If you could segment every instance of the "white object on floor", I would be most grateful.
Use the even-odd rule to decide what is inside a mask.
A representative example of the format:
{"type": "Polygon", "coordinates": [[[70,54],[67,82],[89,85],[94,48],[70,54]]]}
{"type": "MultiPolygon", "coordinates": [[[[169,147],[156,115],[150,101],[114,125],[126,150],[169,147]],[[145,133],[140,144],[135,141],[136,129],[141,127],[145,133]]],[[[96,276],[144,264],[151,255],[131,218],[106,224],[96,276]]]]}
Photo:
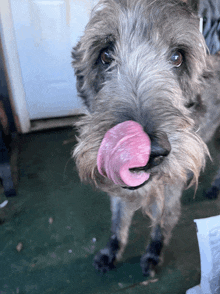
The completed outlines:
{"type": "Polygon", "coordinates": [[[186,291],[186,294],[203,294],[202,290],[201,289],[201,285],[198,285],[186,291]]]}
{"type": "Polygon", "coordinates": [[[211,218],[198,219],[194,220],[197,226],[198,231],[197,232],[197,236],[199,245],[201,265],[201,283],[197,286],[190,289],[186,291],[186,294],[220,294],[220,214],[219,216],[209,217],[211,218]]]}

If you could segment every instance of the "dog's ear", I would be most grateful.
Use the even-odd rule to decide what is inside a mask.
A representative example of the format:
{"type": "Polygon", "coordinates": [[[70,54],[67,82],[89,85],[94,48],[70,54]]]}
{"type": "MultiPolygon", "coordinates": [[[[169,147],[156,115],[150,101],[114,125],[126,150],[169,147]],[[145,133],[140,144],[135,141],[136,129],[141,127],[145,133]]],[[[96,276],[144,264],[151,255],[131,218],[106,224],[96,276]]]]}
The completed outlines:
{"type": "Polygon", "coordinates": [[[83,100],[85,105],[89,108],[89,103],[87,97],[86,91],[83,88],[85,80],[84,75],[84,63],[82,62],[83,58],[83,50],[81,50],[81,42],[77,42],[79,43],[73,48],[72,53],[72,66],[73,66],[76,78],[76,86],[78,93],[78,94],[83,100]]]}

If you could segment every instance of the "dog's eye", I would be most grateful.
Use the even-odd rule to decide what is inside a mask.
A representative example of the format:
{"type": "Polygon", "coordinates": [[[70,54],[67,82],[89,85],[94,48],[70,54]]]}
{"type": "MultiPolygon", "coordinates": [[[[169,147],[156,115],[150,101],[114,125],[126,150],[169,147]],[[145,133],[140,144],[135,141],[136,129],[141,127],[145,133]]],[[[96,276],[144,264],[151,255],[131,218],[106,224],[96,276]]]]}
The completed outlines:
{"type": "Polygon", "coordinates": [[[183,61],[183,55],[180,53],[182,52],[176,51],[172,54],[171,59],[171,61],[174,66],[176,67],[180,67],[183,61]]]}
{"type": "Polygon", "coordinates": [[[110,64],[112,61],[113,60],[111,54],[108,49],[106,49],[102,51],[100,57],[103,64],[110,64]]]}

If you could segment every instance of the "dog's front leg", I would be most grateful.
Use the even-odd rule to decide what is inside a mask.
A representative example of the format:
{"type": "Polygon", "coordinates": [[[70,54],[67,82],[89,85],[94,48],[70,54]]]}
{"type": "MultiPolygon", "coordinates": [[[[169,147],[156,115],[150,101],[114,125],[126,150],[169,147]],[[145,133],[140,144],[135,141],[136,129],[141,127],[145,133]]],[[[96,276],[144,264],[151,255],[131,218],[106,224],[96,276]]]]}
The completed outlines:
{"type": "Polygon", "coordinates": [[[102,272],[106,272],[114,268],[114,264],[115,260],[120,258],[123,252],[127,242],[128,234],[129,229],[134,211],[136,210],[133,205],[124,201],[118,197],[110,197],[111,199],[112,220],[111,231],[111,235],[110,239],[105,248],[101,249],[95,256],[93,264],[96,269],[102,272]]]}
{"type": "MultiPolygon", "coordinates": [[[[181,207],[180,202],[181,197],[184,184],[179,181],[176,185],[168,186],[170,185],[165,185],[163,191],[162,190],[164,202],[162,206],[158,205],[156,201],[151,205],[150,209],[152,216],[154,220],[153,222],[150,241],[149,245],[148,245],[144,255],[141,258],[141,266],[143,275],[148,276],[154,274],[154,269],[157,264],[161,261],[161,252],[163,248],[163,245],[168,245],[171,235],[173,229],[177,223],[179,219],[181,207]]],[[[159,196],[155,195],[155,199],[159,196]]]]}
{"type": "Polygon", "coordinates": [[[159,262],[160,260],[160,256],[163,245],[163,238],[161,227],[158,223],[153,229],[151,235],[151,239],[149,245],[148,245],[145,253],[141,258],[140,264],[141,266],[143,275],[146,276],[152,275],[154,268],[159,262]]]}

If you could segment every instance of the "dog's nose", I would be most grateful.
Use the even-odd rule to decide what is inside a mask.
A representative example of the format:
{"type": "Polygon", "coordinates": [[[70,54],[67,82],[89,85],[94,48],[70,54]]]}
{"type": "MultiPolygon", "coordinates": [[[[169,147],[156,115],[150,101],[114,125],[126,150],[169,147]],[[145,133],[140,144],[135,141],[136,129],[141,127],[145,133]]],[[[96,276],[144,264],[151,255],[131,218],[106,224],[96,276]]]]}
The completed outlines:
{"type": "Polygon", "coordinates": [[[155,134],[150,136],[151,142],[151,152],[149,161],[147,165],[147,169],[158,165],[161,164],[164,159],[164,158],[168,156],[171,150],[171,146],[167,136],[166,133],[162,132],[155,134]]]}
{"type": "Polygon", "coordinates": [[[158,132],[157,134],[148,134],[149,138],[150,136],[151,144],[151,151],[150,155],[149,160],[146,166],[142,167],[137,167],[129,169],[134,172],[143,171],[147,171],[151,168],[157,166],[162,163],[166,156],[167,157],[168,156],[171,150],[171,146],[167,136],[166,133],[162,132],[158,132]]]}

